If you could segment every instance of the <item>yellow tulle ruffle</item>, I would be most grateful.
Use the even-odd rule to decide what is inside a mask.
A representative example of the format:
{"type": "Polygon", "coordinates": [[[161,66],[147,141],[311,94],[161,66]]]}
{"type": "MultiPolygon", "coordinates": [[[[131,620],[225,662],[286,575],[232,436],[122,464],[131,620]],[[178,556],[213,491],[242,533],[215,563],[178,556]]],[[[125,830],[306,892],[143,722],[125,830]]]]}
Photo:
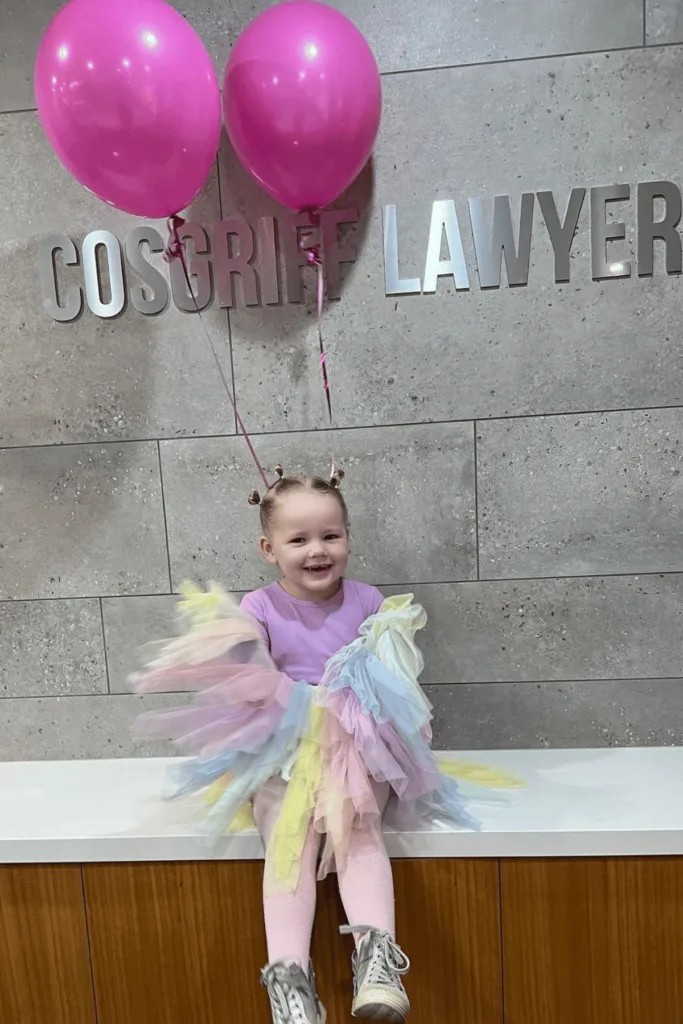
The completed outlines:
{"type": "Polygon", "coordinates": [[[449,777],[483,787],[495,789],[510,789],[525,788],[525,783],[515,775],[503,771],[493,766],[486,765],[453,758],[437,753],[435,755],[441,772],[449,777]]]}
{"type": "Polygon", "coordinates": [[[321,776],[321,756],[320,747],[324,708],[315,702],[311,702],[309,730],[300,742],[296,760],[292,768],[280,814],[273,833],[266,860],[266,881],[268,886],[277,891],[293,891],[297,885],[299,868],[308,830],[315,807],[321,776]]]}

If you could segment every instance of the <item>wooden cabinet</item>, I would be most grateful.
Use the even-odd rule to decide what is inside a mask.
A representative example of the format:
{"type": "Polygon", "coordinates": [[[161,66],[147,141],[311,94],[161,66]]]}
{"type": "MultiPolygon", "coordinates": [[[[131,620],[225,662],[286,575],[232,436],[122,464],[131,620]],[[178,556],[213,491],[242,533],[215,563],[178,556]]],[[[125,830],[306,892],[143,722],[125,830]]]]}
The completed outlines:
{"type": "MultiPolygon", "coordinates": [[[[414,963],[408,983],[414,1007],[410,1024],[675,1024],[683,1015],[683,857],[583,860],[399,860],[394,862],[399,938],[414,963]]],[[[176,863],[0,867],[0,1021],[9,1024],[226,1024],[265,1024],[269,1019],[267,1001],[257,982],[266,957],[261,911],[261,866],[258,862],[176,863]]],[[[350,1022],[352,943],[337,934],[343,914],[332,876],[321,886],[313,949],[321,994],[332,1024],[350,1022]]]]}
{"type": "MultiPolygon", "coordinates": [[[[91,865],[84,868],[98,1024],[225,1024],[226,1019],[255,1024],[268,1019],[267,998],[258,985],[260,967],[267,962],[261,915],[260,864],[248,862],[208,864],[91,865]]],[[[400,938],[415,959],[409,984],[415,1001],[414,1024],[440,1024],[462,1019],[470,1024],[500,1024],[500,936],[497,862],[486,861],[411,860],[395,862],[400,938]]],[[[350,1021],[352,941],[340,938],[338,928],[344,920],[333,876],[321,886],[313,950],[321,996],[327,1008],[329,1024],[350,1021]]]]}
{"type": "Polygon", "coordinates": [[[258,969],[265,961],[265,944],[262,933],[260,876],[262,865],[257,862],[187,863],[85,865],[84,871],[94,982],[99,1024],[227,1024],[247,1024],[263,1020],[263,996],[258,989],[258,969]]]}
{"type": "Polygon", "coordinates": [[[683,1019],[683,859],[678,858],[582,859],[501,861],[501,889],[505,1013],[506,1024],[672,1024],[683,1019]]]}
{"type": "Polygon", "coordinates": [[[79,865],[23,866],[0,866],[0,1020],[5,1024],[96,1024],[95,1017],[81,872],[79,865]]]}

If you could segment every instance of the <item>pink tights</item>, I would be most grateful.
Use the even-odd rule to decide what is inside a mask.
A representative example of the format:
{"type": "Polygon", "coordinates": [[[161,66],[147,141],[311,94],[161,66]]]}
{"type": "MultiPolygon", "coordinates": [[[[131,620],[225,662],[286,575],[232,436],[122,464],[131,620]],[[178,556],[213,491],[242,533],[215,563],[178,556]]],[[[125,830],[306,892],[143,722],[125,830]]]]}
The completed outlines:
{"type": "MultiPolygon", "coordinates": [[[[346,866],[338,875],[339,890],[349,924],[367,925],[395,936],[395,915],[393,877],[380,826],[353,829],[346,866]]],[[[307,969],[310,957],[310,945],[316,905],[316,881],[318,857],[322,836],[310,827],[302,858],[300,878],[296,892],[279,895],[264,894],[264,915],[269,961],[294,960],[307,969]]],[[[282,779],[274,778],[269,781],[257,795],[254,802],[254,813],[259,832],[267,845],[277,819],[286,787],[282,779]]],[[[375,793],[380,810],[384,810],[389,794],[389,786],[375,786],[375,793]]]]}

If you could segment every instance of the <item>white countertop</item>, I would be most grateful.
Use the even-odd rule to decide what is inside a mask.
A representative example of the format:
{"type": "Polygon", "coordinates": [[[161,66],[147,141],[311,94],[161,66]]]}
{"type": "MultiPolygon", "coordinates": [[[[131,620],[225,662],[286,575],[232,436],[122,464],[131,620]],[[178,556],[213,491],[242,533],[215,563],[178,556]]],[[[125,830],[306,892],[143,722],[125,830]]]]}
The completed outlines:
{"type": "MultiPolygon", "coordinates": [[[[683,748],[627,748],[591,750],[544,750],[459,752],[455,756],[515,773],[526,784],[524,789],[499,791],[485,799],[480,789],[462,786],[471,801],[470,809],[481,825],[480,832],[431,827],[395,833],[387,820],[387,845],[393,857],[513,857],[683,855],[683,748]]],[[[196,827],[197,803],[163,801],[167,769],[173,759],[125,759],[120,760],[0,763],[0,863],[30,863],[231,859],[258,859],[263,855],[259,838],[253,833],[237,834],[210,845],[196,827]]]]}

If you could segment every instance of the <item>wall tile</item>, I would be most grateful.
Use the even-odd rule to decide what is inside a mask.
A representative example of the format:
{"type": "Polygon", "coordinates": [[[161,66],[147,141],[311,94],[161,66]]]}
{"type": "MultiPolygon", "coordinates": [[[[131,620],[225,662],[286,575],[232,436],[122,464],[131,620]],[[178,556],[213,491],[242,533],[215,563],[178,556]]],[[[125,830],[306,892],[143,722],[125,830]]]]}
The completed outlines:
{"type": "MultiPolygon", "coordinates": [[[[4,346],[3,373],[0,382],[0,445],[13,445],[225,433],[234,431],[234,416],[223,389],[206,336],[195,316],[181,313],[172,305],[158,317],[139,314],[130,304],[120,317],[104,321],[86,309],[78,320],[60,325],[43,309],[38,261],[42,240],[53,231],[65,232],[79,244],[88,230],[107,227],[123,242],[136,220],[103,204],[70,178],[51,153],[35,114],[0,116],[0,171],[8,201],[0,212],[0,320],[11,343],[4,346]]],[[[226,313],[215,307],[203,315],[228,376],[230,371],[229,333],[226,313]]],[[[214,177],[191,214],[207,225],[219,217],[217,181],[214,177]]],[[[82,268],[60,270],[60,286],[83,285],[82,268]]],[[[160,254],[153,261],[168,280],[168,268],[160,254]]],[[[163,239],[167,236],[164,223],[154,222],[163,239]]],[[[132,271],[127,272],[129,287],[139,279],[132,271]]]]}
{"type": "Polygon", "coordinates": [[[157,443],[145,442],[135,444],[16,449],[0,450],[0,535],[0,597],[14,599],[33,597],[66,597],[165,592],[168,588],[168,570],[157,443]]]}
{"type": "Polygon", "coordinates": [[[62,694],[95,694],[108,692],[99,602],[95,600],[83,601],[66,601],[0,602],[0,698],[51,696],[62,694]]]}
{"type": "Polygon", "coordinates": [[[101,695],[94,697],[60,697],[25,700],[0,699],[0,757],[4,760],[69,760],[74,759],[165,756],[176,752],[165,742],[141,742],[133,738],[133,725],[142,712],[177,706],[180,702],[178,695],[119,695],[113,696],[101,695]]]}
{"type": "Polygon", "coordinates": [[[452,586],[428,586],[411,588],[428,612],[430,622],[420,641],[427,655],[424,683],[464,683],[671,678],[681,675],[680,637],[683,620],[683,576],[675,574],[626,577],[470,583],[452,586]]]}
{"type": "Polygon", "coordinates": [[[639,0],[573,0],[558,7],[534,0],[483,3],[471,0],[461,4],[433,3],[427,9],[416,0],[402,0],[368,4],[361,0],[338,0],[335,6],[349,16],[365,33],[377,56],[382,71],[390,71],[542,56],[550,54],[640,45],[642,41],[642,7],[639,0]],[[389,25],[400,27],[400,31],[390,30],[389,25]]]}
{"type": "Polygon", "coordinates": [[[683,413],[680,409],[515,420],[477,424],[480,565],[483,578],[683,570],[683,542],[680,526],[683,498],[683,413]]]}
{"type": "MultiPolygon", "coordinates": [[[[583,747],[680,744],[683,740],[675,713],[683,693],[681,680],[632,680],[626,683],[496,684],[427,687],[428,696],[435,704],[434,749],[498,749],[552,747],[583,747]]],[[[167,694],[144,698],[133,695],[41,698],[30,700],[0,699],[0,756],[5,760],[50,760],[144,756],[165,756],[175,752],[165,742],[141,743],[131,737],[135,719],[145,710],[165,709],[179,704],[178,695],[167,694]]],[[[495,762],[504,768],[504,759],[495,762]]]]}
{"type": "Polygon", "coordinates": [[[646,34],[648,44],[678,43],[683,41],[683,8],[678,0],[646,0],[646,34]]]}
{"type": "MultiPolygon", "coordinates": [[[[363,0],[336,0],[331,4],[355,22],[370,42],[382,71],[388,71],[529,57],[549,54],[637,45],[642,43],[642,0],[570,0],[558,8],[538,0],[524,0],[483,3],[471,0],[460,3],[434,3],[427,10],[415,0],[398,0],[368,3],[363,0]]],[[[264,0],[236,0],[228,6],[218,0],[174,0],[174,5],[185,14],[206,42],[216,59],[218,72],[222,75],[230,48],[241,30],[256,15],[273,4],[264,0]]]]}
{"type": "MultiPolygon", "coordinates": [[[[385,80],[385,115],[373,164],[340,204],[364,210],[359,228],[347,232],[344,244],[358,249],[360,259],[347,270],[341,302],[329,301],[324,318],[336,424],[346,426],[680,404],[683,393],[683,362],[677,340],[683,300],[678,278],[665,275],[659,250],[654,277],[592,282],[587,198],[574,242],[570,285],[555,285],[552,252],[540,209],[535,210],[529,286],[479,290],[466,198],[483,197],[489,211],[495,194],[511,194],[516,218],[521,192],[552,189],[562,216],[571,187],[640,182],[660,177],[679,180],[672,139],[678,129],[669,112],[683,105],[683,80],[679,73],[683,50],[666,48],[391,76],[385,80]],[[435,295],[390,297],[384,295],[381,204],[396,203],[402,275],[423,276],[432,200],[456,198],[472,291],[454,294],[446,281],[435,295]]],[[[278,430],[324,425],[325,410],[317,354],[314,282],[310,276],[306,305],[242,309],[231,317],[237,389],[246,421],[253,429],[278,430]]],[[[248,182],[226,146],[222,159],[223,211],[256,216],[276,209],[248,182]]],[[[627,258],[634,245],[636,199],[616,208],[627,224],[627,241],[610,249],[615,258],[627,258]]]]}
{"type": "Polygon", "coordinates": [[[141,669],[142,646],[163,640],[176,634],[175,610],[177,598],[173,596],[106,598],[102,603],[110,686],[111,693],[125,693],[130,691],[128,680],[132,673],[141,669]]]}
{"type": "MultiPolygon", "coordinates": [[[[480,3],[468,0],[461,4],[434,3],[427,12],[414,0],[388,0],[370,5],[359,0],[338,0],[331,4],[356,23],[370,41],[382,71],[390,71],[541,56],[551,54],[641,45],[643,9],[639,0],[570,0],[557,10],[539,0],[480,3]],[[386,30],[389,24],[402,30],[386,30]]],[[[34,107],[33,64],[41,37],[61,4],[60,0],[34,0],[29,6],[18,0],[3,0],[0,17],[0,104],[3,111],[34,107]]],[[[202,38],[214,58],[220,81],[232,46],[243,28],[258,14],[273,4],[265,0],[234,0],[228,5],[217,0],[173,0],[173,6],[183,13],[202,38]]]]}
{"type": "MultiPolygon", "coordinates": [[[[128,231],[142,221],[104,203],[77,182],[60,163],[47,140],[36,113],[0,115],[3,144],[0,155],[5,193],[8,201],[0,207],[0,225],[2,241],[36,239],[61,230],[77,237],[99,227],[112,230],[122,241],[128,231]]],[[[205,187],[186,214],[207,223],[218,215],[219,203],[216,175],[212,174],[205,187]]],[[[166,220],[143,220],[165,234],[166,220]]]]}
{"type": "Polygon", "coordinates": [[[4,0],[0,6],[0,111],[16,110],[34,107],[33,74],[35,58],[40,40],[51,19],[63,5],[61,0],[33,0],[29,3],[19,0],[4,0]]]}
{"type": "MultiPolygon", "coordinates": [[[[396,583],[406,579],[468,579],[477,575],[473,515],[473,436],[471,423],[380,430],[260,437],[255,440],[260,459],[269,468],[281,461],[289,474],[312,472],[324,475],[329,470],[331,450],[347,471],[344,489],[351,512],[354,554],[351,575],[374,582],[396,583]]],[[[258,513],[246,503],[249,489],[258,482],[243,439],[162,442],[161,449],[174,588],[186,577],[204,580],[216,578],[228,589],[250,589],[271,578],[257,551],[258,513]]]]}
{"type": "MultiPolygon", "coordinates": [[[[434,744],[436,749],[468,750],[472,749],[585,748],[616,746],[655,746],[680,745],[683,741],[683,683],[680,679],[658,680],[636,680],[624,682],[605,681],[593,682],[490,684],[427,687],[427,693],[435,705],[434,744]]],[[[494,760],[498,767],[505,769],[504,757],[494,760]]]]}

